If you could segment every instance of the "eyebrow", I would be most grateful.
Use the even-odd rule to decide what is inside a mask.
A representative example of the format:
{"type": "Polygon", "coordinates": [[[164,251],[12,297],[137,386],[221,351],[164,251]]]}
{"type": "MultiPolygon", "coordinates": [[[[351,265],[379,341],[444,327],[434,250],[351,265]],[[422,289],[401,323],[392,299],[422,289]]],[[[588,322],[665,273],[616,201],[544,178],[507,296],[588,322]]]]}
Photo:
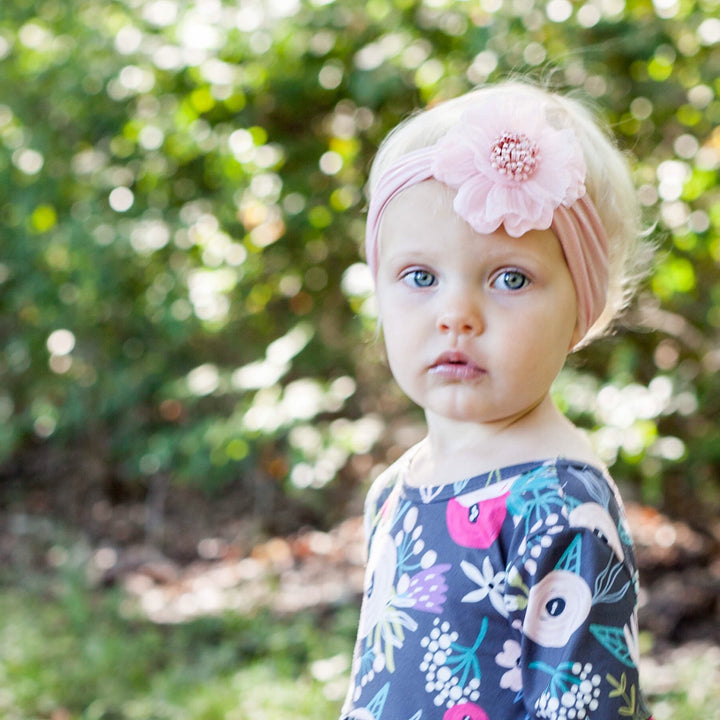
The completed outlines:
{"type": "MultiPolygon", "coordinates": [[[[492,263],[531,261],[545,264],[549,259],[546,251],[541,247],[529,247],[524,244],[513,245],[514,238],[507,239],[499,238],[481,255],[472,255],[483,261],[487,260],[492,263]]],[[[408,239],[407,243],[399,247],[381,248],[380,256],[383,262],[398,262],[407,258],[417,262],[431,262],[443,259],[448,254],[444,251],[442,241],[427,247],[418,248],[412,245],[412,240],[408,239]]]]}

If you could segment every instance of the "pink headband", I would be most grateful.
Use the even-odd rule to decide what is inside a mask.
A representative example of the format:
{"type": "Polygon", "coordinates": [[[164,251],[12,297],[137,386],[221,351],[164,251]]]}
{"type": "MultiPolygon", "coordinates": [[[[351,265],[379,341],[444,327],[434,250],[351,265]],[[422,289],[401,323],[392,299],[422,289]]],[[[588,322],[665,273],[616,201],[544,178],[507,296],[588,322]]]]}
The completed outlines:
{"type": "Polygon", "coordinates": [[[383,173],[371,197],[366,232],[366,258],[375,277],[378,267],[378,237],[382,215],[392,199],[405,189],[429,179],[435,179],[457,190],[453,203],[454,210],[480,234],[491,234],[502,225],[509,236],[518,237],[531,230],[552,229],[561,244],[576,291],[578,307],[578,328],[582,338],[604,310],[608,283],[608,260],[607,237],[596,209],[585,190],[586,166],[572,130],[550,128],[536,104],[525,113],[519,113],[516,105],[503,112],[497,107],[471,107],[453,128],[434,145],[408,152],[383,173]]]}

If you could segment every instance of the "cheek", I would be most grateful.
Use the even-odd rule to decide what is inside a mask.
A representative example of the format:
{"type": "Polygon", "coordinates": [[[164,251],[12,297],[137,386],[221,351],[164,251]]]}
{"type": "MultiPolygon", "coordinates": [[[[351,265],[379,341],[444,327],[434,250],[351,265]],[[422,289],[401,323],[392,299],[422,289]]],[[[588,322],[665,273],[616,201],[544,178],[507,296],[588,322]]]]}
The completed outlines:
{"type": "Polygon", "coordinates": [[[558,326],[565,331],[568,339],[568,348],[572,347],[580,340],[577,336],[578,318],[578,310],[577,299],[574,287],[570,281],[565,292],[564,297],[560,302],[559,306],[563,311],[558,319],[558,326]]]}
{"type": "Polygon", "coordinates": [[[517,333],[518,341],[509,346],[504,358],[504,366],[508,377],[514,377],[521,385],[531,389],[546,388],[550,386],[564,365],[569,351],[570,336],[573,330],[560,323],[556,325],[545,325],[541,323],[528,323],[523,331],[517,333]]]}
{"type": "MultiPolygon", "coordinates": [[[[573,294],[567,295],[562,295],[554,302],[548,305],[544,313],[535,318],[529,318],[526,324],[528,335],[532,340],[532,345],[540,352],[567,355],[572,347],[577,321],[576,306],[573,294]]],[[[531,353],[533,348],[529,348],[531,353]]]]}
{"type": "Polygon", "coordinates": [[[394,298],[392,292],[377,295],[378,322],[382,330],[386,345],[395,343],[398,338],[405,338],[405,344],[408,340],[421,336],[419,320],[422,319],[415,308],[405,306],[400,296],[394,298]]]}
{"type": "Polygon", "coordinates": [[[382,306],[378,304],[378,337],[381,341],[385,349],[385,353],[392,367],[397,356],[401,355],[402,348],[406,345],[406,341],[403,335],[403,328],[402,324],[398,323],[396,315],[386,312],[382,306]]]}
{"type": "Polygon", "coordinates": [[[411,336],[406,333],[404,328],[400,326],[394,327],[392,325],[383,329],[383,338],[386,356],[390,368],[393,374],[396,378],[403,375],[412,364],[411,360],[415,353],[411,340],[411,336]]]}
{"type": "Polygon", "coordinates": [[[418,372],[418,360],[422,355],[422,339],[424,335],[419,329],[415,329],[407,322],[387,317],[382,320],[383,328],[383,342],[388,366],[396,382],[407,395],[414,399],[418,372]]]}

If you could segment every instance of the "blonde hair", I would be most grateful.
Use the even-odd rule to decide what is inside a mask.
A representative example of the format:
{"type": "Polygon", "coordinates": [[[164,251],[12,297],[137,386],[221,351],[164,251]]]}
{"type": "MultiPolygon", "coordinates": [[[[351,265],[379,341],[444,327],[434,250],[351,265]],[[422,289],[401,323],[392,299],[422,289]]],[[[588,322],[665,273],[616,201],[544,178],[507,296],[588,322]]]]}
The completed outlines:
{"type": "Polygon", "coordinates": [[[380,146],[371,168],[368,191],[372,194],[385,170],[402,156],[412,151],[433,145],[457,124],[463,111],[480,100],[484,103],[519,94],[538,102],[538,112],[544,109],[546,121],[553,127],[572,129],[583,152],[587,169],[586,190],[598,213],[608,238],[609,282],[604,309],[583,340],[583,344],[605,332],[610,324],[627,305],[646,269],[649,257],[649,249],[642,230],[641,209],[627,160],[613,140],[608,129],[586,105],[578,100],[525,82],[513,80],[481,87],[412,115],[391,131],[380,146]]]}

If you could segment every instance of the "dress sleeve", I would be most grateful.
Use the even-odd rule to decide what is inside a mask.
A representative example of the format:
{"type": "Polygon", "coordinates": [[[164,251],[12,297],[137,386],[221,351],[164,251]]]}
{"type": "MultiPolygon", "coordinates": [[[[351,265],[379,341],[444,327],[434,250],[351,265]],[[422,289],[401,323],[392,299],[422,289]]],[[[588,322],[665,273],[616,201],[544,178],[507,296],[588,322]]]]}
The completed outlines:
{"type": "Polygon", "coordinates": [[[559,515],[549,515],[541,525],[522,537],[507,572],[506,603],[513,626],[520,635],[521,654],[520,663],[523,681],[522,698],[529,718],[553,720],[646,720],[650,717],[639,689],[638,680],[637,618],[637,578],[633,560],[625,555],[624,545],[616,541],[611,532],[604,534],[600,517],[575,525],[559,515]]]}
{"type": "Polygon", "coordinates": [[[369,550],[378,524],[393,489],[402,479],[403,465],[400,460],[396,462],[381,473],[373,482],[365,498],[363,517],[366,559],[369,555],[369,550]]]}

